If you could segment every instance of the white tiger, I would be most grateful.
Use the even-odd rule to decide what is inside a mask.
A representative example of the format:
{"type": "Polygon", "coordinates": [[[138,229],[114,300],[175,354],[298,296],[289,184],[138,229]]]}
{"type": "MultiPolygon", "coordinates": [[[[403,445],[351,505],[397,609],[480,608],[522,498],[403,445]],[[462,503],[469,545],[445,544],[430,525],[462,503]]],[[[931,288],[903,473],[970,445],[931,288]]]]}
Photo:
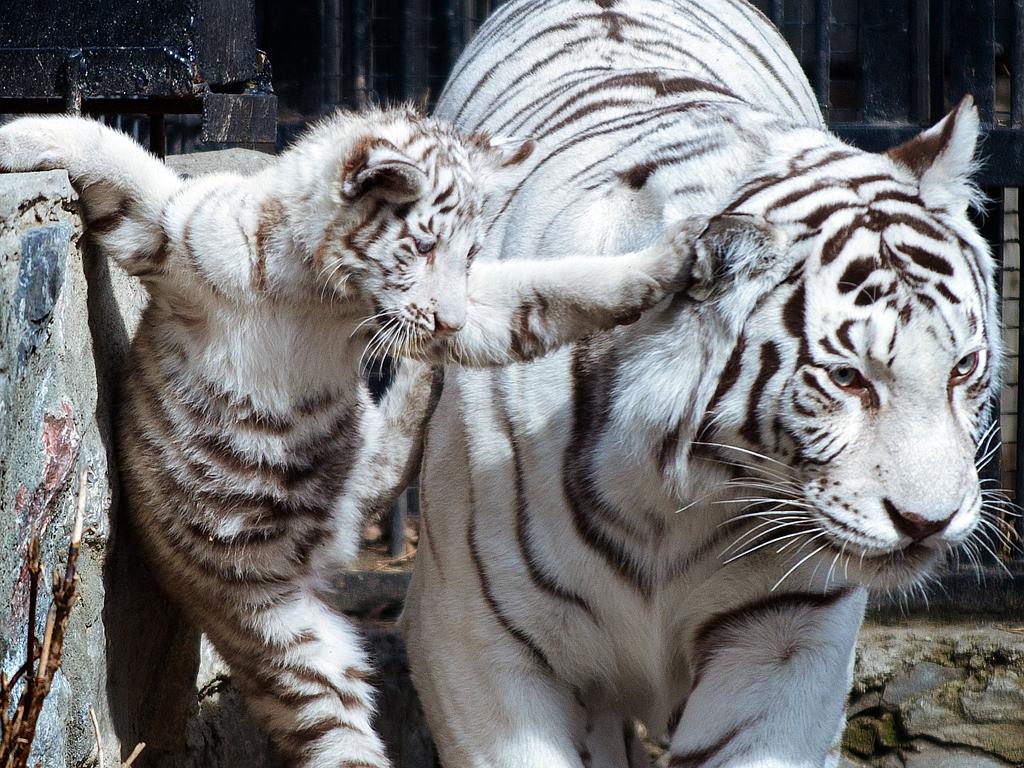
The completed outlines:
{"type": "Polygon", "coordinates": [[[990,531],[974,459],[1002,361],[991,255],[967,216],[979,119],[969,98],[932,129],[884,155],[859,152],[828,133],[799,65],[767,19],[741,0],[512,0],[487,22],[458,64],[437,111],[462,127],[534,137],[539,145],[512,193],[491,202],[492,221],[480,259],[555,258],[567,251],[627,252],[649,241],[664,224],[695,216],[706,221],[698,246],[698,280],[687,293],[665,301],[632,326],[600,334],[537,362],[497,371],[451,371],[428,431],[422,475],[423,516],[419,557],[403,621],[414,678],[447,768],[620,768],[646,762],[627,724],[637,717],[655,734],[670,729],[672,768],[835,766],[856,637],[869,587],[907,586],[930,572],[954,546],[986,547],[990,531]]]}

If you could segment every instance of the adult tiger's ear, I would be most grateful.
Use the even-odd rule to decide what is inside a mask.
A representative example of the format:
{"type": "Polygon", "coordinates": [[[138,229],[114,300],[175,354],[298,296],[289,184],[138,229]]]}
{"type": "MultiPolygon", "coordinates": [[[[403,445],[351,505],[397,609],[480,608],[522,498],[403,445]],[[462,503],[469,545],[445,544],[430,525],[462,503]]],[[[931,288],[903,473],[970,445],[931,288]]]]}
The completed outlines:
{"type": "Polygon", "coordinates": [[[973,97],[967,94],[955,109],[934,126],[886,153],[893,161],[910,170],[919,180],[920,195],[925,206],[961,212],[980,198],[977,187],[970,180],[977,167],[974,157],[978,142],[980,121],[973,97]]]}
{"type": "Polygon", "coordinates": [[[429,185],[427,177],[414,161],[389,142],[382,139],[369,139],[357,143],[347,156],[342,175],[342,195],[351,201],[366,196],[371,196],[389,203],[402,204],[414,202],[425,195],[429,185]]]}
{"type": "Polygon", "coordinates": [[[717,215],[706,220],[696,236],[691,283],[686,293],[695,300],[702,301],[710,297],[725,283],[730,283],[741,277],[749,279],[770,271],[780,262],[784,249],[783,236],[781,232],[760,216],[746,214],[733,213],[717,215]]]}

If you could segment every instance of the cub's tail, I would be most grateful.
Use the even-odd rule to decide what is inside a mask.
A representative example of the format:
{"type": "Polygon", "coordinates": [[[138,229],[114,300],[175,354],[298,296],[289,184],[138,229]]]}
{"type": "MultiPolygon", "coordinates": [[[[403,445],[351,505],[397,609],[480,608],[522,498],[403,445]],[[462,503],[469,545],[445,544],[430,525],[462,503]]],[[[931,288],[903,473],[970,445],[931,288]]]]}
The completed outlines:
{"type": "Polygon", "coordinates": [[[142,276],[159,270],[166,242],[161,218],[167,202],[183,183],[177,175],[128,136],[93,120],[65,116],[22,117],[0,127],[0,171],[21,172],[66,169],[81,201],[87,231],[107,255],[113,258],[128,272],[142,276]]]}

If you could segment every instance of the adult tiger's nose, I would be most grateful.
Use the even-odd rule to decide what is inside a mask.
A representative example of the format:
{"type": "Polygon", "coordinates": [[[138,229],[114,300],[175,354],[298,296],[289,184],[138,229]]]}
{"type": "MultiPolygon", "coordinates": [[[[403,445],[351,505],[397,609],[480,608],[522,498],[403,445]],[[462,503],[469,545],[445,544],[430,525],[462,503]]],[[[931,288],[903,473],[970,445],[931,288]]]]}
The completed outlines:
{"type": "Polygon", "coordinates": [[[897,531],[907,536],[916,542],[921,541],[944,530],[955,515],[955,510],[947,516],[939,519],[928,518],[899,509],[889,498],[883,498],[882,505],[897,531]]]}

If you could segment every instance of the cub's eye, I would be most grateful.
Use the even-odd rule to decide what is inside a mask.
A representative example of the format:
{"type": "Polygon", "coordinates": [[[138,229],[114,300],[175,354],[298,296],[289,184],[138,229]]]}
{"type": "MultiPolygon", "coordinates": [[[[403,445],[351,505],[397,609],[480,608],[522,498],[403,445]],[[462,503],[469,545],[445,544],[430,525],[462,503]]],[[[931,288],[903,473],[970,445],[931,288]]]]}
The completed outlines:
{"type": "Polygon", "coordinates": [[[419,254],[424,255],[430,254],[436,248],[436,240],[418,240],[416,242],[416,247],[419,254]]]}
{"type": "Polygon", "coordinates": [[[833,383],[840,388],[850,390],[858,390],[867,389],[868,386],[862,375],[856,368],[845,366],[829,370],[828,374],[833,383]]]}
{"type": "Polygon", "coordinates": [[[977,367],[980,356],[978,352],[973,352],[960,359],[954,367],[951,373],[951,380],[955,383],[961,383],[972,375],[977,367]]]}

